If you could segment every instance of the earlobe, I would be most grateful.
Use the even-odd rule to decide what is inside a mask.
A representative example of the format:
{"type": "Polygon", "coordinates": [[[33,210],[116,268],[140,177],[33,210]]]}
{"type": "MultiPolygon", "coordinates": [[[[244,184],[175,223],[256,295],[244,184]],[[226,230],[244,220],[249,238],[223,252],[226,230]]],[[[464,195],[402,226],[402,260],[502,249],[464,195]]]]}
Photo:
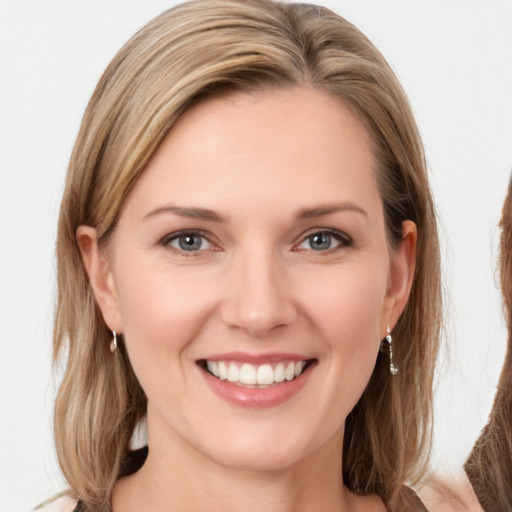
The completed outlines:
{"type": "Polygon", "coordinates": [[[405,307],[411,291],[415,273],[417,236],[417,229],[414,222],[407,220],[402,223],[402,238],[395,251],[394,257],[391,263],[391,268],[390,285],[388,291],[388,299],[390,300],[388,318],[386,322],[393,327],[398,320],[405,307]]]}
{"type": "Polygon", "coordinates": [[[103,317],[109,329],[113,331],[122,332],[119,311],[117,296],[112,270],[108,260],[103,251],[99,247],[96,228],[82,225],[77,228],[76,237],[86,271],[96,300],[102,312],[103,317]]]}

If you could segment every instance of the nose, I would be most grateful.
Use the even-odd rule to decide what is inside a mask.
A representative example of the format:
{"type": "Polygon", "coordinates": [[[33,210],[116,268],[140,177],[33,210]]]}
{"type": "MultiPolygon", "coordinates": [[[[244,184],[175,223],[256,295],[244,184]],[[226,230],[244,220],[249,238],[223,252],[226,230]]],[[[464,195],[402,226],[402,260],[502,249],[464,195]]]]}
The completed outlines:
{"type": "Polygon", "coordinates": [[[293,323],[297,317],[297,310],[294,299],[291,283],[283,266],[275,255],[261,251],[240,258],[233,266],[229,286],[222,309],[221,315],[223,320],[229,327],[241,329],[251,336],[256,337],[263,337],[276,329],[293,323]]]}

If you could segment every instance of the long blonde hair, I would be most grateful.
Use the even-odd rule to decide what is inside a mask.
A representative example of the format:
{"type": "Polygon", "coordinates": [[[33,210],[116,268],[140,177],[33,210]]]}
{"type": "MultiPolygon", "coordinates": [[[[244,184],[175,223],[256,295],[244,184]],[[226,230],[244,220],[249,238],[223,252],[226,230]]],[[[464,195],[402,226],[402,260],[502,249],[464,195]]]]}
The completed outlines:
{"type": "Polygon", "coordinates": [[[512,510],[512,178],[509,183],[508,192],[503,207],[500,225],[501,229],[500,248],[498,263],[503,301],[503,306],[508,332],[508,342],[506,356],[500,377],[495,398],[488,422],[475,444],[465,464],[465,471],[479,500],[486,512],[507,512],[512,510]]]}
{"type": "Polygon", "coordinates": [[[87,107],[71,158],[59,217],[57,246],[58,268],[58,302],[54,334],[54,359],[67,347],[67,365],[55,408],[55,435],[59,460],[66,479],[89,509],[99,508],[108,498],[118,475],[138,469],[127,467],[132,433],[146,411],[146,400],[121,345],[121,357],[112,357],[108,349],[111,335],[96,304],[74,236],[79,225],[95,226],[102,244],[114,230],[124,202],[158,145],[184,112],[202,99],[226,92],[305,86],[319,89],[350,106],[371,133],[390,246],[400,243],[402,221],[412,219],[418,227],[417,266],[410,299],[394,331],[394,354],[401,373],[391,378],[387,354],[381,354],[366,390],[347,419],[343,453],[343,479],[348,488],[360,494],[377,493],[392,507],[403,500],[403,483],[414,483],[422,476],[428,458],[431,440],[432,385],[441,321],[441,300],[438,239],[422,144],[406,96],[383,56],[360,31],[341,17],[320,6],[274,2],[270,0],[196,0],[164,12],[135,34],[114,58],[102,76],[87,107]]]}

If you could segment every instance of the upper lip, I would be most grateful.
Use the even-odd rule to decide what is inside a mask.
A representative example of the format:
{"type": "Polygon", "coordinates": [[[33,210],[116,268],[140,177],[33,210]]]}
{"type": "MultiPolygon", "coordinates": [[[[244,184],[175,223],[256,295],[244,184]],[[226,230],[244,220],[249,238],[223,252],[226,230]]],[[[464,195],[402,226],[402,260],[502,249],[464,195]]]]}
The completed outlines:
{"type": "Polygon", "coordinates": [[[306,361],[314,358],[303,354],[285,353],[275,353],[255,354],[239,351],[234,351],[225,353],[210,355],[198,360],[232,362],[247,363],[257,365],[277,363],[285,361],[306,361]]]}

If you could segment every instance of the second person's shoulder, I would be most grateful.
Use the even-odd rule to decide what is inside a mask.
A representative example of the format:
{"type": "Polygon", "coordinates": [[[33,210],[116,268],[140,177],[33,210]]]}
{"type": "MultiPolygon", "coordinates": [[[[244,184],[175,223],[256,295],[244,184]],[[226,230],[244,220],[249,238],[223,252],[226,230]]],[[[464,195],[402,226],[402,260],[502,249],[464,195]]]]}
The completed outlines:
{"type": "Polygon", "coordinates": [[[74,512],[77,508],[78,500],[70,495],[65,493],[59,494],[42,503],[34,509],[34,512],[74,512]]]}

